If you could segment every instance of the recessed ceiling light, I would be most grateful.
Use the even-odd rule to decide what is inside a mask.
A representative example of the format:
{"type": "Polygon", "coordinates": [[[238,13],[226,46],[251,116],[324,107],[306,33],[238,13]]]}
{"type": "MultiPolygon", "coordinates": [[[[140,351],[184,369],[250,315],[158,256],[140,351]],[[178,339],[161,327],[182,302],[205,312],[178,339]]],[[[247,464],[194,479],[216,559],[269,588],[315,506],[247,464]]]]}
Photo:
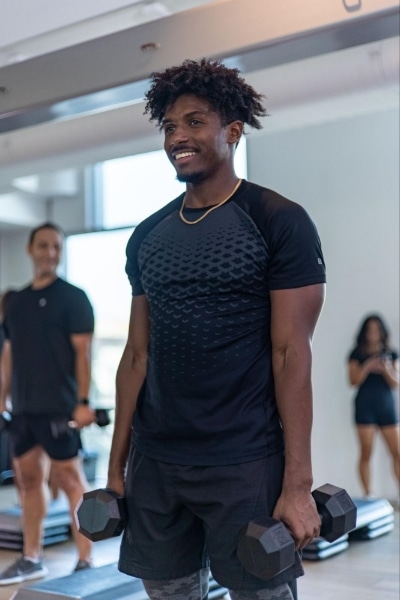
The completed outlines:
{"type": "Polygon", "coordinates": [[[140,46],[141,51],[145,52],[158,50],[161,46],[159,43],[151,42],[147,43],[146,43],[140,46]]]}

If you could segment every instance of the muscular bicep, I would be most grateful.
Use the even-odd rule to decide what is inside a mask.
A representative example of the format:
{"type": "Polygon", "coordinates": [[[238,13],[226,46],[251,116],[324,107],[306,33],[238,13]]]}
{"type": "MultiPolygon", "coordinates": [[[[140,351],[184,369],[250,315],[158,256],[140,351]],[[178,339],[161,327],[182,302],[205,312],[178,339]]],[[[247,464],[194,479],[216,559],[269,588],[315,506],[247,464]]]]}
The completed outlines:
{"type": "Polygon", "coordinates": [[[271,337],[272,349],[280,349],[299,341],[310,343],[314,332],[317,321],[323,305],[325,294],[325,287],[322,283],[298,288],[278,290],[274,290],[270,292],[271,307],[271,337]]]}
{"type": "Polygon", "coordinates": [[[136,405],[137,396],[145,378],[147,369],[147,355],[149,339],[149,308],[146,296],[133,296],[129,324],[128,338],[117,370],[116,382],[117,392],[117,400],[121,400],[125,406],[130,406],[133,411],[136,405]],[[125,403],[123,399],[128,399],[125,403]]]}
{"type": "Polygon", "coordinates": [[[131,309],[129,321],[128,337],[117,371],[117,388],[127,385],[131,387],[133,379],[143,381],[147,368],[147,356],[149,340],[149,307],[147,298],[144,294],[132,297],[131,309]]]}
{"type": "Polygon", "coordinates": [[[149,307],[147,298],[144,294],[139,296],[134,296],[132,300],[130,317],[127,343],[127,347],[137,356],[147,357],[147,352],[149,341],[149,307]]]}

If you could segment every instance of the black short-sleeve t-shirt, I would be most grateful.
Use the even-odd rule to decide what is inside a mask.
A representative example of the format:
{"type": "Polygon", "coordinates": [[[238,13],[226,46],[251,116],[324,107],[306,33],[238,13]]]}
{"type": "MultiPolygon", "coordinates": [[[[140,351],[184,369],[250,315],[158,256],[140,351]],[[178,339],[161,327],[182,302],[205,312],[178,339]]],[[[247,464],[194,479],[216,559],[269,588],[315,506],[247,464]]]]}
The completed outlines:
{"type": "MultiPolygon", "coordinates": [[[[390,404],[394,402],[394,396],[393,391],[388,384],[382,374],[378,373],[369,373],[362,383],[357,389],[356,396],[356,400],[371,402],[377,404],[382,403],[384,399],[388,400],[390,404]]],[[[354,348],[349,354],[348,361],[356,361],[361,365],[372,356],[371,355],[365,354],[357,348],[354,348]]],[[[398,353],[393,350],[388,350],[386,353],[387,357],[394,363],[398,359],[398,353]]]]}
{"type": "Polygon", "coordinates": [[[34,289],[30,286],[12,294],[7,301],[4,322],[4,330],[11,343],[13,368],[12,372],[11,393],[13,414],[70,414],[74,408],[77,400],[77,386],[75,370],[75,355],[70,338],[72,334],[91,333],[94,329],[94,319],[93,308],[84,291],[58,277],[53,283],[43,289],[34,289]]]}
{"type": "MultiPolygon", "coordinates": [[[[128,242],[126,268],[134,295],[146,294],[150,308],[150,340],[146,380],[139,396],[134,419],[133,444],[144,454],[160,460],[184,464],[233,464],[261,458],[282,448],[282,433],[274,395],[270,347],[270,290],[301,287],[325,282],[325,267],[319,238],[313,222],[302,207],[265,188],[243,181],[231,200],[194,225],[187,225],[178,217],[182,196],[139,224],[128,242]]],[[[193,221],[202,214],[202,209],[185,209],[185,218],[193,221]]]]}

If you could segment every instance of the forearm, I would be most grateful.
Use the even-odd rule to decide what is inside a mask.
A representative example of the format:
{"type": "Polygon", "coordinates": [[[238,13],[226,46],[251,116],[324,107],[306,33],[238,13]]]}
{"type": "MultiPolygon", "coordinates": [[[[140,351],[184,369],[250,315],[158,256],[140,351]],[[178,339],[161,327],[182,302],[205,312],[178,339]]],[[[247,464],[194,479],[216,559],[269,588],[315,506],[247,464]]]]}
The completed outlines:
{"type": "Polygon", "coordinates": [[[5,341],[0,361],[0,411],[3,411],[7,409],[6,401],[10,394],[11,386],[12,361],[11,354],[11,346],[9,341],[5,341]]]}
{"type": "Polygon", "coordinates": [[[8,391],[9,387],[7,383],[7,382],[2,379],[0,379],[0,412],[2,412],[6,410],[8,410],[7,403],[7,399],[9,395],[8,391]]]}
{"type": "Polygon", "coordinates": [[[145,379],[147,362],[147,355],[135,353],[131,347],[127,345],[124,351],[117,371],[116,382],[116,404],[114,428],[109,460],[108,475],[109,482],[114,479],[119,480],[123,480],[127,460],[130,448],[132,419],[136,408],[136,404],[138,395],[145,379]]]}
{"type": "Polygon", "coordinates": [[[295,540],[298,548],[304,548],[315,536],[319,535],[320,520],[311,492],[313,480],[311,457],[311,435],[313,414],[312,401],[311,366],[311,343],[315,326],[324,300],[324,286],[316,285],[302,288],[271,291],[271,330],[272,362],[277,406],[283,428],[285,456],[285,467],[281,494],[273,511],[274,518],[284,521],[295,540]]]}
{"type": "Polygon", "coordinates": [[[310,344],[303,343],[302,347],[293,345],[276,350],[273,354],[273,365],[276,399],[284,436],[285,458],[285,468],[283,484],[283,491],[310,490],[312,485],[311,436],[313,415],[311,373],[311,351],[310,344]]]}
{"type": "Polygon", "coordinates": [[[361,364],[355,361],[351,361],[349,365],[349,381],[352,386],[356,387],[360,387],[370,373],[371,372],[369,361],[364,362],[366,363],[361,364]]]}
{"type": "MultiPolygon", "coordinates": [[[[71,340],[75,353],[75,374],[77,385],[77,400],[88,398],[90,393],[91,373],[91,350],[92,334],[75,334],[71,336],[71,340]]],[[[89,425],[95,421],[95,414],[93,409],[89,406],[82,405],[77,402],[72,416],[78,427],[80,429],[89,425]]]]}
{"type": "Polygon", "coordinates": [[[91,357],[89,348],[83,348],[78,352],[76,353],[75,364],[75,375],[77,383],[77,398],[80,399],[84,398],[88,398],[90,393],[91,377],[91,357]]]}

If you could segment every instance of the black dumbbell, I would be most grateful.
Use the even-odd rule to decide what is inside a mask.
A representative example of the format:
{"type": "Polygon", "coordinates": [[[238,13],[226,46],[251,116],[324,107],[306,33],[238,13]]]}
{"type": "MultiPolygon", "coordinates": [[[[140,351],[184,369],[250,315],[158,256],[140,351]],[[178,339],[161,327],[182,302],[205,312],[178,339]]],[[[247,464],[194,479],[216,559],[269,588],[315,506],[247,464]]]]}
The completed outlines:
{"type": "MultiPolygon", "coordinates": [[[[239,531],[237,554],[239,559],[247,571],[262,579],[267,580],[277,575],[292,565],[295,560],[295,545],[292,537],[283,523],[271,518],[265,520],[260,524],[251,522],[239,531]]],[[[326,484],[312,492],[321,520],[320,536],[332,543],[356,527],[357,508],[347,492],[343,489],[330,484],[326,484]]]]}
{"type": "Polygon", "coordinates": [[[113,537],[120,535],[126,524],[128,517],[125,499],[109,488],[94,490],[84,493],[75,510],[78,530],[86,537],[93,541],[97,541],[113,537]]]}
{"type": "Polygon", "coordinates": [[[111,409],[102,408],[98,408],[96,409],[95,410],[96,420],[96,424],[100,427],[104,427],[110,424],[110,420],[109,411],[111,409]]]}

